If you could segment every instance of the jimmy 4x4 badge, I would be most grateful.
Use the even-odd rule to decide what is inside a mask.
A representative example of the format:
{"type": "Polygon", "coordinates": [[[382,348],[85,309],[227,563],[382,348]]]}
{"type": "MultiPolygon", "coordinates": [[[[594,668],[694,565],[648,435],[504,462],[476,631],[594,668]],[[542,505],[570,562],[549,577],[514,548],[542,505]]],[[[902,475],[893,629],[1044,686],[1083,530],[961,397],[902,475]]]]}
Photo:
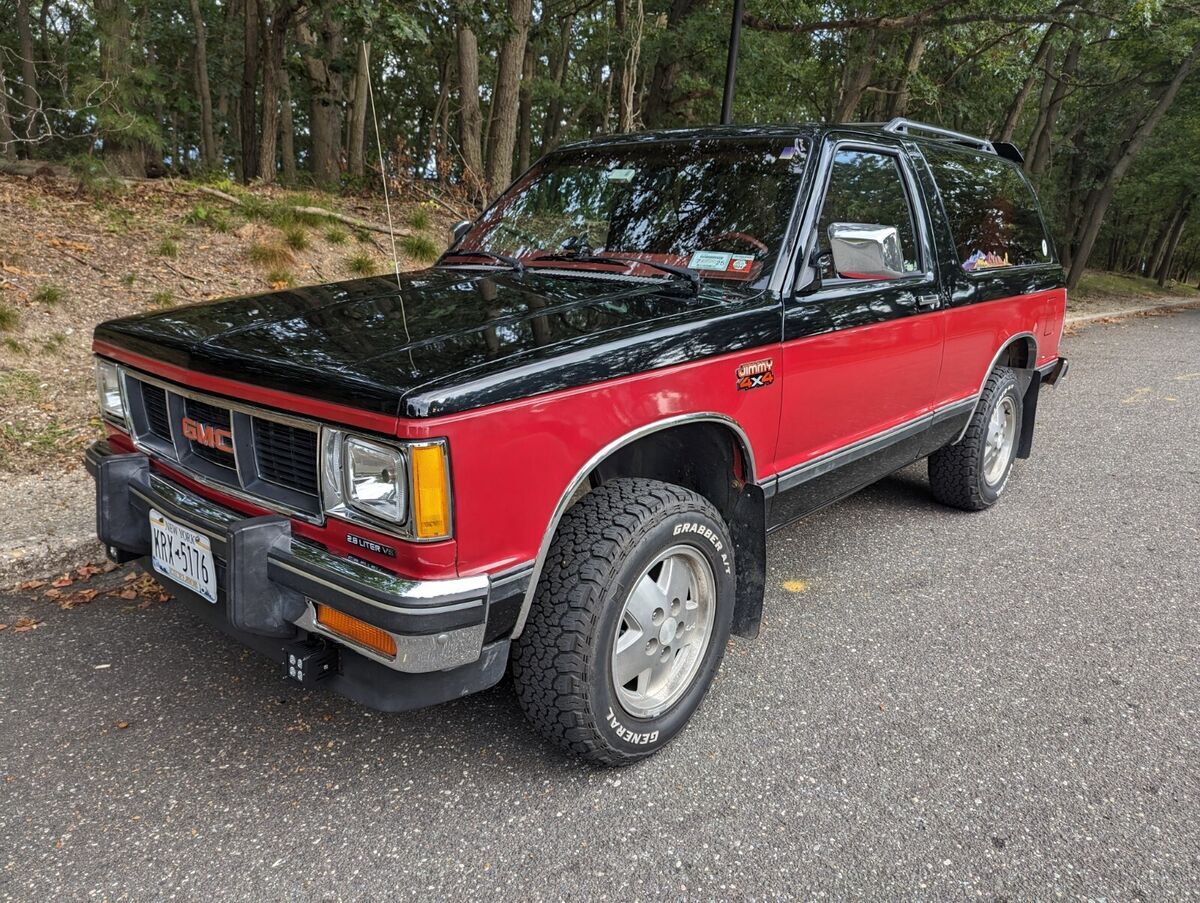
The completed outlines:
{"type": "Polygon", "coordinates": [[[767,358],[740,364],[736,370],[737,386],[738,390],[749,390],[772,385],[775,379],[773,371],[773,359],[767,358]]]}

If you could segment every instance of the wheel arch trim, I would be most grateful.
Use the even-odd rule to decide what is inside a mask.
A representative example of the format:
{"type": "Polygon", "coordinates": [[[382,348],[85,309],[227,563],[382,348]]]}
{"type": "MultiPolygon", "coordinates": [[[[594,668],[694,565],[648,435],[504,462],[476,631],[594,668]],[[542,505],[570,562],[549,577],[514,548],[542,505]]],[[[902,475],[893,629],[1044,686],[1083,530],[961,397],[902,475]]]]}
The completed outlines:
{"type": "Polygon", "coordinates": [[[752,444],[747,434],[740,424],[730,416],[716,412],[699,412],[673,416],[642,425],[612,440],[596,452],[578,471],[558,500],[542,538],[526,592],[511,637],[514,641],[523,632],[550,546],[560,523],[576,493],[591,473],[607,458],[627,445],[653,434],[679,426],[695,423],[713,423],[732,430],[745,460],[748,482],[757,483],[756,470],[752,444]]]}
{"type": "Polygon", "coordinates": [[[982,401],[982,395],[988,379],[996,367],[1001,357],[1017,342],[1028,338],[1032,343],[1034,349],[1029,369],[1036,369],[1039,352],[1037,336],[1027,330],[1012,335],[999,347],[983,374],[979,387],[975,395],[976,402],[965,422],[961,431],[950,444],[956,444],[962,440],[979,405],[982,401]]]}

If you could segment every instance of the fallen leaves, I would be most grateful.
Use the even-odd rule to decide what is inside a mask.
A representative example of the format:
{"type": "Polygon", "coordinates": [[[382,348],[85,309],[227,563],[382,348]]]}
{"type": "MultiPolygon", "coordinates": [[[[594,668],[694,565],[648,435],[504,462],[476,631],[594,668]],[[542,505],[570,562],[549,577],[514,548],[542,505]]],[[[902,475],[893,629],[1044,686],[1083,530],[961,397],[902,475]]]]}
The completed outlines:
{"type": "Polygon", "coordinates": [[[39,627],[44,623],[28,616],[20,616],[11,627],[12,632],[17,633],[23,633],[31,631],[39,627]]]}

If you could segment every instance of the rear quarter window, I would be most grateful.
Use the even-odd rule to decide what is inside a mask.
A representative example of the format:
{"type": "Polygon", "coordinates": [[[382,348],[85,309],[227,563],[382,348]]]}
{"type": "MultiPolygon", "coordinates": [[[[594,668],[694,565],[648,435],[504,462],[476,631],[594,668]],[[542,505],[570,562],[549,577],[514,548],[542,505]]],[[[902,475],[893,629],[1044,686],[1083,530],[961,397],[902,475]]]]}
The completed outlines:
{"type": "Polygon", "coordinates": [[[1053,248],[1045,231],[1033,190],[1020,171],[1008,161],[949,150],[928,148],[923,151],[934,175],[954,240],[959,263],[965,272],[978,272],[998,268],[1053,263],[1053,248]]]}

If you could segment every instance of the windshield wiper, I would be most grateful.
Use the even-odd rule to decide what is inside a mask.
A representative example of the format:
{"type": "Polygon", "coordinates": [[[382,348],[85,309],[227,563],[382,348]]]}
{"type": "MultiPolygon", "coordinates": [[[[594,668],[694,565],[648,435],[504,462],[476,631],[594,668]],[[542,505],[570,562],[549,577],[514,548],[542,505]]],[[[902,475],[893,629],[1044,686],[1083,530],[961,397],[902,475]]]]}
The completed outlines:
{"type": "Polygon", "coordinates": [[[602,255],[555,253],[531,258],[532,262],[543,261],[563,261],[621,265],[625,266],[642,265],[685,279],[690,283],[695,293],[700,293],[702,279],[699,274],[685,267],[637,258],[621,258],[602,255]]]}
{"type": "Polygon", "coordinates": [[[524,273],[525,265],[517,258],[502,254],[488,251],[466,250],[449,250],[442,257],[477,257],[490,258],[508,266],[517,274],[524,273]]]}

